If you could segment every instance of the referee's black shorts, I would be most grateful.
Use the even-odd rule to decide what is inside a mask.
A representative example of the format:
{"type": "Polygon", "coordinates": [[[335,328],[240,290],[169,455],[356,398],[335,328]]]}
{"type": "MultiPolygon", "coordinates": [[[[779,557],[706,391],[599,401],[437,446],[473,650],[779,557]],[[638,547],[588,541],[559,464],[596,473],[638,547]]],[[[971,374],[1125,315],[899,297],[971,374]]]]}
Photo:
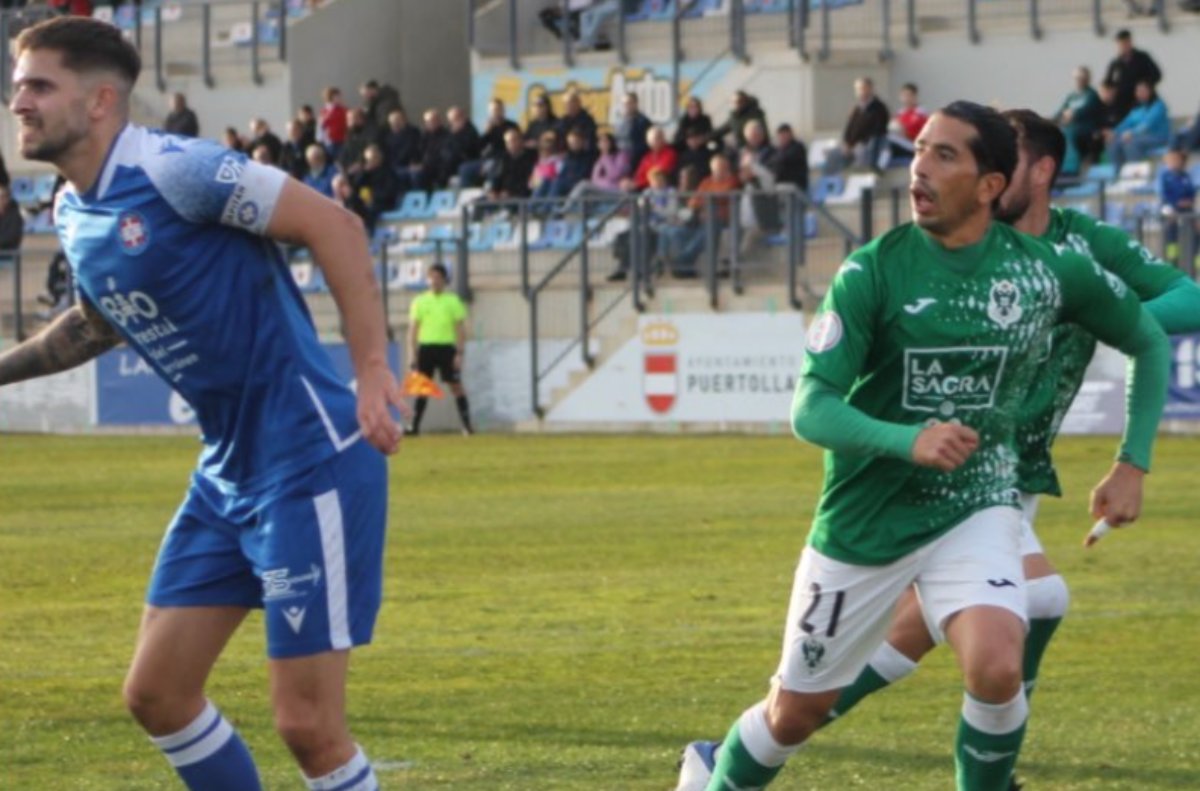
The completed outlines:
{"type": "Polygon", "coordinates": [[[459,371],[455,369],[454,362],[457,350],[454,344],[423,344],[418,346],[417,361],[417,368],[420,373],[431,378],[436,371],[440,379],[446,384],[457,384],[459,380],[459,371]]]}

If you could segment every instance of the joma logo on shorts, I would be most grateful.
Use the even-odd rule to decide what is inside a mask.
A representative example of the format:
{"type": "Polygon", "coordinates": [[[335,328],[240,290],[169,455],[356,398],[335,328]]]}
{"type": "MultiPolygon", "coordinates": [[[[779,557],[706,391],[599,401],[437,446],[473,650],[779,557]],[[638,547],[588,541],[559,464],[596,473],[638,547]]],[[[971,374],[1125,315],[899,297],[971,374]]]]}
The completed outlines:
{"type": "Polygon", "coordinates": [[[996,391],[1000,384],[1008,348],[998,347],[960,347],[925,349],[906,349],[904,361],[904,383],[903,406],[907,409],[924,412],[933,412],[947,418],[962,410],[988,409],[994,406],[996,391]]]}

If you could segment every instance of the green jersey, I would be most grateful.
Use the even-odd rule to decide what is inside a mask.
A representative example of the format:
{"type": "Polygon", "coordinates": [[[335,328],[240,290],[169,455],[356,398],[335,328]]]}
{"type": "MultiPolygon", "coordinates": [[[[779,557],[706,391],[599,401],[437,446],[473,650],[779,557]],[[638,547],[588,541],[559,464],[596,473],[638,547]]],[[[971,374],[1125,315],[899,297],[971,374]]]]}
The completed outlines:
{"type": "Polygon", "coordinates": [[[869,416],[893,424],[917,426],[937,421],[958,421],[979,432],[980,448],[957,471],[946,473],[897,458],[826,453],[824,487],[808,542],[818,551],[842,562],[876,566],[894,561],[938,537],[974,513],[992,506],[1018,506],[1016,433],[1019,414],[1057,324],[1075,321],[1108,343],[1117,344],[1135,332],[1142,311],[1138,300],[1120,281],[1080,255],[994,223],[980,243],[949,251],[913,224],[901,225],[852,254],[840,269],[809,332],[802,373],[844,393],[849,404],[869,416]]]}
{"type": "MultiPolygon", "coordinates": [[[[1064,324],[1053,331],[1048,353],[1023,405],[1017,436],[1019,458],[1017,487],[1025,493],[1061,495],[1061,490],[1051,457],[1051,448],[1067,412],[1081,386],[1096,345],[1096,337],[1078,325],[1064,324]]],[[[1143,302],[1161,295],[1185,274],[1160,260],[1124,232],[1072,209],[1052,209],[1048,230],[1039,238],[1083,254],[1123,280],[1143,302]]]]}
{"type": "Polygon", "coordinates": [[[447,291],[438,294],[431,290],[424,293],[414,299],[410,306],[410,322],[420,322],[417,341],[419,345],[454,345],[457,341],[457,324],[465,319],[467,315],[466,308],[457,294],[447,291]]]}

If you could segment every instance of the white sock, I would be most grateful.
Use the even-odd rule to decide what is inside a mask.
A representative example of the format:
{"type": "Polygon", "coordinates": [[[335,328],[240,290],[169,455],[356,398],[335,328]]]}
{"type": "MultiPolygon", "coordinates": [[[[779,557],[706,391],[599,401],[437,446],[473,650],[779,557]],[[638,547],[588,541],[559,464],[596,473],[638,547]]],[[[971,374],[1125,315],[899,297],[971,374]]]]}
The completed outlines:
{"type": "Polygon", "coordinates": [[[763,767],[774,767],[781,766],[799,749],[800,745],[788,746],[779,744],[771,734],[767,723],[766,706],[765,701],[745,711],[739,721],[739,734],[743,745],[754,759],[763,767]]]}
{"type": "Polygon", "coordinates": [[[1063,618],[1067,611],[1069,603],[1069,591],[1064,579],[1060,574],[1052,575],[1030,580],[1026,584],[1027,600],[1027,616],[1031,619],[1050,619],[1063,618]]]}
{"type": "Polygon", "coordinates": [[[223,717],[211,701],[206,701],[205,707],[192,723],[175,733],[157,737],[150,736],[150,740],[162,751],[173,767],[187,766],[203,761],[222,748],[234,734],[232,726],[223,717]]]}
{"type": "Polygon", "coordinates": [[[902,653],[889,643],[884,641],[869,661],[871,668],[890,684],[900,680],[914,672],[919,667],[917,663],[902,653]]]}
{"type": "Polygon", "coordinates": [[[1021,689],[1009,702],[998,704],[990,704],[979,701],[968,693],[964,693],[962,715],[966,722],[977,731],[992,735],[1004,735],[1017,731],[1028,718],[1029,708],[1024,689],[1021,689]]]}
{"type": "Polygon", "coordinates": [[[346,764],[320,778],[305,778],[310,791],[379,791],[378,781],[371,765],[361,748],[356,746],[356,753],[346,764]]]}

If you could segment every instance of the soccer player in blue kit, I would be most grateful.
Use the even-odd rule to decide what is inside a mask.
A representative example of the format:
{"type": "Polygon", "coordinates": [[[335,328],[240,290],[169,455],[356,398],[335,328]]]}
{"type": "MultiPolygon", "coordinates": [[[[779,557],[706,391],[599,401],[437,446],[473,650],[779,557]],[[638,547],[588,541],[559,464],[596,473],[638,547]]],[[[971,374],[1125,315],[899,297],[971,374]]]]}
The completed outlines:
{"type": "Polygon", "coordinates": [[[124,695],[130,710],[191,791],[256,791],[262,787],[251,754],[238,734],[204,694],[205,681],[224,646],[252,608],[264,608],[275,725],[314,791],[376,791],[374,769],[347,729],[345,700],[350,648],[370,641],[381,597],[386,507],[386,455],[398,450],[402,432],[388,410],[401,404],[401,392],[386,362],[385,332],[367,241],[358,218],[293,179],[210,142],[173,137],[129,124],[130,96],[140,69],[139,55],[115,27],[86,18],[66,16],[31,27],[17,38],[12,105],[24,157],[53,164],[68,182],[57,201],[56,228],[77,280],[80,302],[42,332],[0,356],[0,385],[65,370],[126,342],[195,409],[204,445],[189,489],[161,544],[124,695]],[[337,379],[276,241],[306,245],[322,268],[340,310],[357,377],[357,395],[337,379]]]}

